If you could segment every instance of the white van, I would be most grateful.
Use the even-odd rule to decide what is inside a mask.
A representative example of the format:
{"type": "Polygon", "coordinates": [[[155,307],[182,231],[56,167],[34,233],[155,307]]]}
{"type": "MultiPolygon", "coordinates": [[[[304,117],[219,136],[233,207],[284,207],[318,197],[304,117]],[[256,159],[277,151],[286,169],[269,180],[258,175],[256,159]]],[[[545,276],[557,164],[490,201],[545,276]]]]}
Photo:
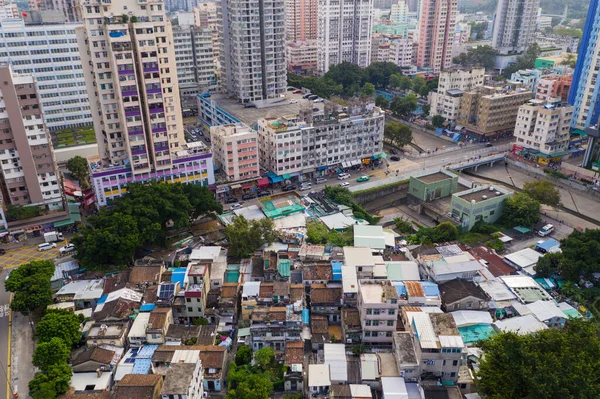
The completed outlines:
{"type": "Polygon", "coordinates": [[[312,188],[312,184],[309,182],[305,182],[301,184],[300,189],[301,191],[308,190],[312,188]]]}
{"type": "Polygon", "coordinates": [[[538,235],[542,237],[546,236],[553,232],[554,228],[555,227],[551,224],[548,224],[544,226],[538,231],[538,235]]]}
{"type": "Polygon", "coordinates": [[[327,178],[321,177],[316,179],[316,183],[319,184],[325,183],[329,180],[327,178]]]}
{"type": "Polygon", "coordinates": [[[55,243],[44,243],[38,245],[38,251],[44,251],[52,249],[57,247],[57,244],[55,243]]]}

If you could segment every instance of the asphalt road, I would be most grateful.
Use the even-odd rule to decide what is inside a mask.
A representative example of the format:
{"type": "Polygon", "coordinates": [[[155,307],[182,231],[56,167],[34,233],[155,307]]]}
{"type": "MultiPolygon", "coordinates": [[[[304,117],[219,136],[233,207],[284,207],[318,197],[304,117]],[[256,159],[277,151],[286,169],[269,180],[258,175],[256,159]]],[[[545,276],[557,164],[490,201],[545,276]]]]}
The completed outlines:
{"type": "Polygon", "coordinates": [[[8,273],[7,269],[0,272],[0,352],[0,392],[5,392],[5,397],[9,398],[12,394],[8,381],[9,371],[8,365],[10,364],[9,355],[10,348],[9,345],[9,314],[8,309],[10,301],[10,293],[6,292],[4,288],[4,280],[8,273]]]}

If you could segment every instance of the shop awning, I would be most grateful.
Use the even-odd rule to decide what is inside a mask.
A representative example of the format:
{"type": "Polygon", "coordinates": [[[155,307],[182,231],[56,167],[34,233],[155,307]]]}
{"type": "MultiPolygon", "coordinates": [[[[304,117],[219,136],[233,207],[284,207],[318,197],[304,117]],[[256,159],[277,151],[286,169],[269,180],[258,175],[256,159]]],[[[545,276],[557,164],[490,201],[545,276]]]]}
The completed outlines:
{"type": "Polygon", "coordinates": [[[531,232],[531,229],[528,228],[523,226],[515,226],[517,227],[513,227],[513,229],[522,234],[525,234],[531,232]]]}
{"type": "Polygon", "coordinates": [[[272,183],[278,183],[283,181],[284,180],[283,177],[279,176],[277,176],[271,177],[271,176],[267,179],[272,183]]]}
{"type": "Polygon", "coordinates": [[[241,184],[234,184],[230,186],[232,190],[233,189],[240,189],[242,188],[241,184]]]}
{"type": "Polygon", "coordinates": [[[580,129],[573,129],[571,132],[571,134],[576,135],[583,137],[586,137],[587,135],[588,134],[584,131],[580,129]]]}
{"type": "Polygon", "coordinates": [[[292,176],[289,174],[285,174],[281,176],[283,177],[282,178],[287,180],[291,178],[292,176]]]}
{"type": "Polygon", "coordinates": [[[388,155],[384,152],[383,151],[380,155],[380,156],[382,159],[386,159],[388,155]]]}
{"type": "Polygon", "coordinates": [[[361,164],[361,160],[359,159],[352,161],[350,163],[351,166],[356,166],[361,164]]]}
{"type": "Polygon", "coordinates": [[[555,158],[563,156],[568,154],[568,152],[566,151],[557,151],[559,152],[549,153],[551,154],[546,154],[542,152],[538,152],[536,155],[539,157],[547,159],[548,158],[555,158]]]}
{"type": "MultiPolygon", "coordinates": [[[[75,221],[72,217],[70,218],[65,220],[59,221],[54,223],[54,227],[57,228],[69,226],[74,224],[75,222],[75,221]]],[[[71,216],[73,216],[72,214],[71,216]]]]}
{"type": "Polygon", "coordinates": [[[342,167],[345,168],[349,167],[350,165],[350,163],[346,161],[342,163],[342,167]]]}
{"type": "Polygon", "coordinates": [[[261,178],[257,180],[257,182],[259,187],[265,187],[269,185],[269,181],[268,178],[261,178]]]}
{"type": "Polygon", "coordinates": [[[242,189],[244,189],[244,190],[252,188],[255,185],[252,183],[246,183],[242,185],[242,189]]]}
{"type": "Polygon", "coordinates": [[[328,169],[328,166],[320,166],[318,167],[317,168],[318,171],[323,171],[328,169]]]}

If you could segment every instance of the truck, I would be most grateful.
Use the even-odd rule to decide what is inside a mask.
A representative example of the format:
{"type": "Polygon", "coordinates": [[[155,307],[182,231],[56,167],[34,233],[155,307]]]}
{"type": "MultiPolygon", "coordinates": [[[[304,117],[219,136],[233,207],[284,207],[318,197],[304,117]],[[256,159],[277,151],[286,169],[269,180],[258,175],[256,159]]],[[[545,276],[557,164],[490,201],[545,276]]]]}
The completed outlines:
{"type": "Polygon", "coordinates": [[[46,243],[50,243],[54,242],[61,241],[64,239],[63,234],[59,232],[53,231],[54,232],[50,232],[44,233],[44,239],[46,243]]]}

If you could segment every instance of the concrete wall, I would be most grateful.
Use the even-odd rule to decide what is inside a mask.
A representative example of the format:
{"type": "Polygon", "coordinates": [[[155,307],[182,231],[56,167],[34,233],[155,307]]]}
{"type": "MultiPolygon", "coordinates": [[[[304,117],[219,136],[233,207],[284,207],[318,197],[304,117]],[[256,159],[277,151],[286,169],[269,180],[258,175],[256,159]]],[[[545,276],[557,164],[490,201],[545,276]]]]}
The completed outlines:
{"type": "Polygon", "coordinates": [[[486,189],[477,188],[461,193],[474,192],[481,192],[481,195],[487,195],[489,199],[472,203],[467,201],[457,195],[452,195],[451,206],[451,210],[452,214],[461,220],[464,231],[469,231],[479,219],[486,223],[494,223],[501,217],[503,208],[504,200],[513,195],[503,193],[497,196],[492,192],[490,192],[486,189]]]}
{"type": "Polygon", "coordinates": [[[408,191],[409,183],[407,182],[402,182],[398,184],[391,186],[384,186],[380,189],[374,189],[367,192],[363,193],[358,192],[358,194],[354,195],[354,200],[358,203],[362,205],[375,201],[379,201],[385,197],[388,201],[385,203],[392,205],[391,202],[397,200],[401,199],[405,199],[408,191]]]}
{"type": "Polygon", "coordinates": [[[429,183],[424,182],[417,178],[411,177],[409,185],[409,193],[420,200],[425,202],[449,196],[457,191],[458,181],[458,176],[455,175],[447,179],[429,183]]]}

